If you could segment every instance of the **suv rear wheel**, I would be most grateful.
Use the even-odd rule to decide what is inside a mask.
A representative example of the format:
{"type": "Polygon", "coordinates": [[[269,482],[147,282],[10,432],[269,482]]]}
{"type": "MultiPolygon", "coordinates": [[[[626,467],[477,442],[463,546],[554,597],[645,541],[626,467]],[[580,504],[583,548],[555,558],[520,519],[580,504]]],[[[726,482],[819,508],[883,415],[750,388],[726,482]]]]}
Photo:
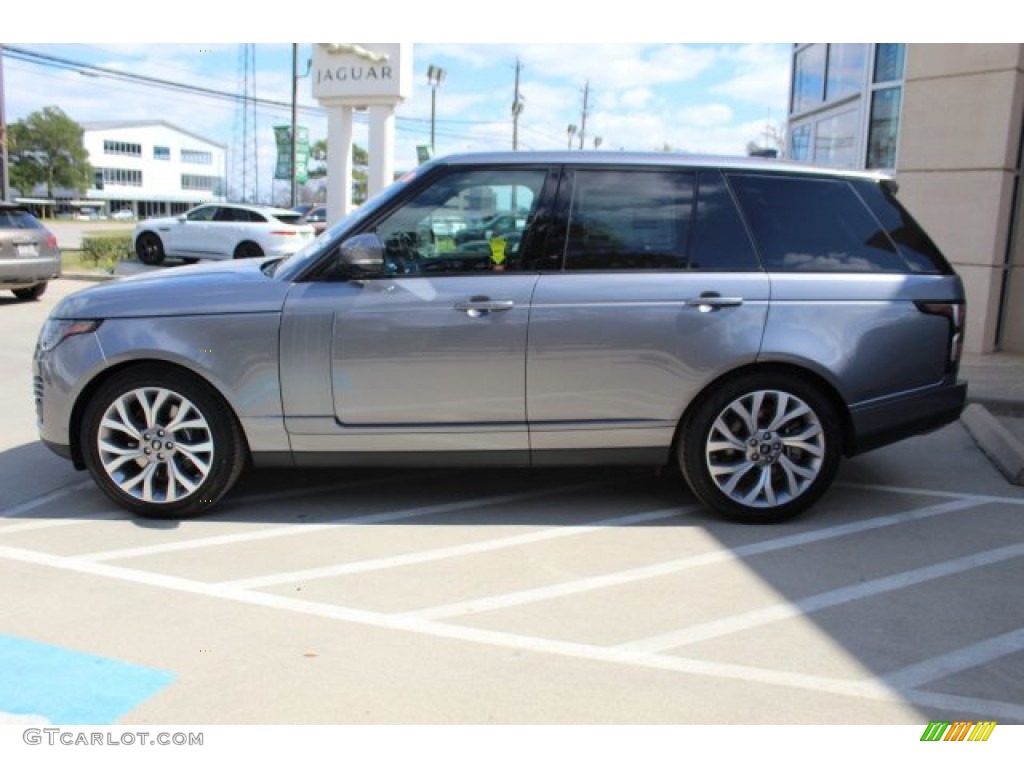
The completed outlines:
{"type": "Polygon", "coordinates": [[[148,265],[159,265],[165,260],[165,254],[162,242],[158,236],[150,231],[140,234],[136,242],[136,252],[141,263],[148,265]]]}
{"type": "Polygon", "coordinates": [[[832,485],[840,460],[840,430],[833,406],[818,388],[796,376],[777,372],[765,374],[748,374],[714,389],[686,416],[680,430],[677,455],[686,480],[702,502],[730,519],[747,523],[774,523],[792,518],[812,505],[832,485]]]}
{"type": "Polygon", "coordinates": [[[12,292],[17,299],[23,301],[29,301],[38,299],[46,291],[47,283],[43,282],[31,287],[22,289],[14,289],[12,292]]]}

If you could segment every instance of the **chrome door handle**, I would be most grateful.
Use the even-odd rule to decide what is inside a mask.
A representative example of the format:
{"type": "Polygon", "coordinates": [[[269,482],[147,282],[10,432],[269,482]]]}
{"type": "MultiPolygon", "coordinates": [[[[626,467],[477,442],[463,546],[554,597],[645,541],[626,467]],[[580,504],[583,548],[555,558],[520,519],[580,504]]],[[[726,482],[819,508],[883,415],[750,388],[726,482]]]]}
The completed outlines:
{"type": "Polygon", "coordinates": [[[723,297],[716,294],[708,294],[695,299],[686,300],[685,305],[688,307],[693,307],[697,308],[699,312],[706,313],[729,307],[737,307],[742,305],[743,301],[742,297],[723,297]]]}
{"type": "Polygon", "coordinates": [[[515,302],[511,300],[493,300],[483,297],[477,298],[475,297],[467,301],[456,303],[454,307],[457,311],[465,312],[469,317],[480,317],[488,315],[491,312],[502,312],[510,310],[515,306],[515,302]]]}

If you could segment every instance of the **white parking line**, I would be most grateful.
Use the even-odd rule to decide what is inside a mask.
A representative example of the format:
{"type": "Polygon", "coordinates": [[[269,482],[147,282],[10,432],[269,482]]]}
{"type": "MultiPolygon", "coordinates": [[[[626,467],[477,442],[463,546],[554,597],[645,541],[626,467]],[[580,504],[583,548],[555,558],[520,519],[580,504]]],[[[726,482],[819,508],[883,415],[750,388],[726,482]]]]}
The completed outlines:
{"type": "Polygon", "coordinates": [[[11,518],[23,515],[39,507],[83,489],[94,486],[92,480],[87,480],[68,486],[56,489],[41,496],[4,510],[0,510],[0,518],[11,518]]]}
{"type": "Polygon", "coordinates": [[[264,592],[231,589],[181,578],[15,548],[0,546],[0,557],[90,575],[270,608],[319,617],[496,647],[504,647],[578,659],[650,668],[758,684],[767,684],[824,693],[884,701],[899,705],[916,701],[955,712],[961,717],[966,713],[1024,721],[1024,706],[1014,703],[909,691],[896,691],[881,682],[873,680],[852,681],[755,667],[652,654],[530,637],[410,618],[300,600],[264,592]]]}
{"type": "Polygon", "coordinates": [[[269,529],[209,537],[93,553],[82,555],[80,559],[93,562],[101,562],[156,554],[255,541],[306,534],[328,530],[335,530],[342,526],[380,524],[504,503],[527,500],[605,485],[608,482],[591,482],[553,488],[478,498],[414,508],[352,517],[331,518],[326,523],[283,525],[269,529]]]}
{"type": "Polygon", "coordinates": [[[275,492],[267,493],[259,492],[241,495],[227,495],[215,508],[217,512],[252,503],[264,504],[278,501],[296,499],[322,493],[329,493],[379,485],[393,485],[397,483],[404,483],[437,476],[443,476],[447,473],[437,470],[369,478],[308,487],[294,487],[275,492]]]}
{"type": "Polygon", "coordinates": [[[126,513],[112,512],[94,513],[73,518],[50,518],[0,527],[0,536],[11,534],[47,528],[60,527],[94,522],[116,520],[124,520],[129,519],[126,513]]]}
{"type": "Polygon", "coordinates": [[[1024,629],[1018,629],[975,643],[940,656],[911,665],[884,675],[882,681],[897,688],[916,688],[964,670],[980,666],[995,660],[1024,650],[1024,629]]]}
{"type": "Polygon", "coordinates": [[[619,649],[655,653],[751,629],[790,618],[808,615],[817,611],[907,588],[919,584],[1024,556],[1024,543],[983,552],[825,592],[795,601],[771,606],[663,634],[621,644],[619,649]]]}
{"type": "Polygon", "coordinates": [[[959,499],[923,508],[767,540],[727,550],[723,549],[644,567],[537,588],[456,603],[436,606],[409,612],[403,615],[422,619],[442,619],[466,614],[506,608],[667,575],[690,569],[799,546],[885,527],[920,520],[977,506],[982,503],[971,499],[959,499]]]}
{"type": "Polygon", "coordinates": [[[646,523],[681,516],[695,508],[676,507],[666,509],[603,519],[584,525],[562,526],[534,532],[486,540],[468,544],[444,547],[377,559],[352,562],[319,568],[273,574],[245,579],[221,582],[221,586],[240,589],[252,589],[299,581],[304,582],[343,575],[388,569],[413,564],[430,562],[505,548],[589,533],[612,527],[621,527],[646,523]]]}
{"type": "Polygon", "coordinates": [[[1024,496],[1002,496],[983,494],[977,494],[940,490],[879,484],[850,482],[836,482],[833,487],[842,487],[863,490],[877,491],[911,495],[919,495],[972,500],[978,503],[997,503],[1015,505],[1024,505],[1024,496]]]}

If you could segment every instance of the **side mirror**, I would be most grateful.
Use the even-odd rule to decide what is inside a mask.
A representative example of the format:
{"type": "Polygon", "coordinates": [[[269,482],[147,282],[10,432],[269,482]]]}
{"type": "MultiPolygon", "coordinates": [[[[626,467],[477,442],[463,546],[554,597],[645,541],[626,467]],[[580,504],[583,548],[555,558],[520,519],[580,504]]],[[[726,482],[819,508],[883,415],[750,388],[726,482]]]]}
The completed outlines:
{"type": "Polygon", "coordinates": [[[383,273],[385,264],[384,255],[384,246],[378,235],[374,233],[363,233],[349,238],[342,243],[339,250],[339,265],[347,272],[359,275],[374,275],[383,273]]]}

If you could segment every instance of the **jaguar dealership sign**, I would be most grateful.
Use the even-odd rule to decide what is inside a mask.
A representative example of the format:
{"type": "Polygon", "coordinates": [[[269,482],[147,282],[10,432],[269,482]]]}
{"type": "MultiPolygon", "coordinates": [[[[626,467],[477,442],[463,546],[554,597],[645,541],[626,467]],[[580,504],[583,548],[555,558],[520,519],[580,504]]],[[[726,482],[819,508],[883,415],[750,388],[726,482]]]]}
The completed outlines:
{"type": "Polygon", "coordinates": [[[404,99],[410,96],[412,57],[407,45],[396,43],[369,44],[365,43],[317,43],[313,49],[313,96],[318,99],[335,99],[351,102],[353,106],[362,106],[382,100],[404,99]]]}

